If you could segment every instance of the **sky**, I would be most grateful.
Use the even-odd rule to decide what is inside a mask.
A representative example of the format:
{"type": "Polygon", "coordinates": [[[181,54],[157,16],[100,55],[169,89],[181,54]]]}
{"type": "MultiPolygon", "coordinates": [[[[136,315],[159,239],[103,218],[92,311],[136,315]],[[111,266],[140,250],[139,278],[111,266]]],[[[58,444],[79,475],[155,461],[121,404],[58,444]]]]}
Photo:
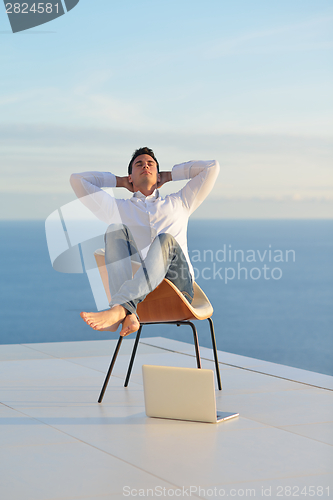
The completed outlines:
{"type": "MultiPolygon", "coordinates": [[[[221,171],[211,195],[193,216],[199,218],[249,219],[258,218],[333,218],[332,136],[333,132],[332,92],[333,84],[333,5],[331,0],[282,0],[275,2],[264,0],[181,0],[173,1],[129,0],[123,2],[108,0],[80,0],[76,7],[54,21],[23,32],[12,34],[4,4],[0,3],[0,219],[44,219],[53,211],[75,198],[68,181],[71,173],[90,170],[111,171],[117,175],[125,175],[131,154],[137,147],[148,146],[154,149],[162,170],[170,170],[174,164],[196,159],[220,161],[221,171]]],[[[176,187],[170,183],[161,189],[162,194],[174,191],[176,187]]],[[[116,196],[125,197],[129,194],[120,189],[116,196]]]]}

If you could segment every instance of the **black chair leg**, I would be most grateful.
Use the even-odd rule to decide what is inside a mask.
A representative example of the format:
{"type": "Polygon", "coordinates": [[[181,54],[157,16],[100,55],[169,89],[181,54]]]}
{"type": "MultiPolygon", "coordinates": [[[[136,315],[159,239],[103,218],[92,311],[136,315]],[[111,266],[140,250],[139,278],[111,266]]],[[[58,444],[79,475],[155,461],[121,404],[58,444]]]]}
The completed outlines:
{"type": "Polygon", "coordinates": [[[188,321],[186,323],[184,322],[183,324],[189,324],[191,327],[193,332],[195,349],[196,355],[197,364],[197,368],[201,369],[201,361],[199,349],[199,345],[197,331],[195,326],[192,322],[188,321]]]}
{"type": "Polygon", "coordinates": [[[110,366],[106,377],[97,403],[101,403],[103,399],[105,391],[107,387],[113,368],[122,342],[123,338],[124,337],[120,336],[114,352],[110,366]]]}
{"type": "Polygon", "coordinates": [[[211,318],[207,318],[209,322],[210,326],[211,336],[213,349],[215,365],[217,379],[218,385],[219,390],[222,390],[222,386],[221,382],[220,371],[219,367],[217,350],[216,343],[213,321],[211,318]]]}
{"type": "Polygon", "coordinates": [[[130,377],[136,353],[140,337],[143,324],[140,324],[140,327],[137,333],[136,339],[134,344],[131,357],[130,362],[127,373],[124,385],[124,387],[127,387],[129,382],[130,377]]]}

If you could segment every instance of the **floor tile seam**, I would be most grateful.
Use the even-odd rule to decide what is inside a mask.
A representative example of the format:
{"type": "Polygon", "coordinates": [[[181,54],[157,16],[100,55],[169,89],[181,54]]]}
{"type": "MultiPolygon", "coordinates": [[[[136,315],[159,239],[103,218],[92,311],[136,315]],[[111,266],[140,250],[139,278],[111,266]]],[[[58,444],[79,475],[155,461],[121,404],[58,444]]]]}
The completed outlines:
{"type": "MultiPolygon", "coordinates": [[[[322,444],[326,445],[332,448],[333,448],[333,443],[328,443],[320,439],[315,438],[307,435],[301,434],[298,433],[289,429],[284,428],[284,426],[277,426],[275,427],[290,433],[312,441],[318,442],[322,444]]],[[[317,422],[319,423],[301,424],[299,425],[312,425],[321,424],[322,422],[317,422]]],[[[297,427],[296,423],[293,427],[297,427]]],[[[323,422],[323,423],[327,423],[325,422],[323,422]]]]}
{"type": "MultiPolygon", "coordinates": [[[[15,345],[19,345],[27,348],[32,350],[33,351],[38,352],[47,356],[52,359],[59,359],[65,361],[69,359],[75,359],[75,357],[71,357],[71,356],[65,358],[59,355],[58,355],[47,353],[45,351],[34,348],[29,345],[23,344],[12,344],[15,345]]],[[[39,360],[40,358],[33,359],[29,358],[21,358],[23,359],[18,359],[8,360],[11,361],[20,361],[24,360],[31,361],[39,360]]],[[[88,356],[79,356],[76,358],[88,358],[93,357],[90,355],[88,356]]],[[[106,356],[105,354],[96,354],[96,357],[101,357],[106,356]]],[[[8,361],[6,360],[0,360],[0,364],[1,362],[2,361],[8,361]]],[[[47,359],[49,358],[45,358],[43,359],[47,359]]],[[[55,344],[57,343],[56,341],[55,344]]]]}
{"type": "MultiPolygon", "coordinates": [[[[76,359],[83,359],[81,358],[64,358],[53,356],[51,356],[51,359],[63,360],[62,361],[71,363],[77,366],[78,366],[100,373],[104,374],[105,372],[92,367],[90,367],[86,366],[74,361],[76,359]]],[[[26,361],[37,361],[39,360],[29,359],[26,361]]],[[[115,375],[111,375],[117,378],[122,378],[122,377],[115,375]]],[[[90,359],[88,358],[92,356],[86,356],[85,359],[90,359]]],[[[14,361],[23,361],[21,360],[11,360],[14,361]]]]}
{"type": "MultiPolygon", "coordinates": [[[[234,390],[230,389],[223,391],[223,389],[220,391],[216,389],[216,395],[226,396],[230,397],[231,396],[235,397],[239,396],[242,397],[249,396],[274,395],[289,394],[287,395],[293,394],[295,397],[300,395],[304,395],[310,398],[314,395],[321,393],[313,392],[308,392],[309,390],[308,388],[300,389],[286,389],[282,387],[275,386],[270,389],[262,390],[253,388],[253,390],[248,389],[236,389],[234,390]]],[[[330,402],[332,399],[332,406],[333,404],[333,396],[329,390],[328,394],[324,393],[325,397],[328,397],[330,402]]],[[[323,391],[325,389],[319,388],[323,391]]]]}
{"type": "MultiPolygon", "coordinates": [[[[62,431],[62,430],[52,426],[48,424],[36,417],[30,415],[10,406],[6,405],[4,405],[8,408],[22,415],[28,419],[36,421],[40,423],[44,426],[51,428],[55,430],[61,434],[63,434],[73,439],[73,445],[77,440],[78,439],[74,437],[69,434],[62,431]]],[[[23,445],[8,445],[6,446],[17,447],[29,447],[34,446],[32,447],[41,446],[49,446],[63,444],[68,444],[64,442],[56,442],[54,443],[42,443],[23,445]]]]}
{"type": "MultiPolygon", "coordinates": [[[[43,424],[48,426],[50,424],[47,424],[44,422],[40,420],[36,417],[34,417],[18,409],[8,405],[4,405],[8,408],[19,413],[20,414],[30,419],[37,420],[39,422],[43,423],[43,424]]],[[[30,408],[29,406],[28,409],[30,408]]],[[[2,402],[1,404],[3,404],[2,402]]],[[[51,425],[50,427],[52,427],[51,425]]]]}
{"type": "Polygon", "coordinates": [[[18,411],[20,413],[19,411],[5,403],[1,402],[0,401],[0,405],[1,405],[9,409],[14,411],[18,411]]]}
{"type": "MultiPolygon", "coordinates": [[[[81,365],[83,364],[73,361],[76,359],[83,359],[81,358],[59,358],[62,359],[64,361],[68,362],[77,366],[83,367],[96,372],[104,374],[105,372],[101,370],[91,367],[85,366],[87,365],[81,365]]],[[[89,359],[89,357],[85,357],[85,359],[89,359]]],[[[120,378],[119,375],[118,378],[120,378]]],[[[117,375],[112,375],[115,376],[117,375]]]]}
{"type": "MultiPolygon", "coordinates": [[[[240,366],[235,364],[219,361],[219,365],[220,364],[244,370],[253,372],[258,373],[272,377],[295,382],[296,383],[310,386],[328,390],[333,392],[333,389],[312,383],[296,380],[290,378],[261,371],[253,368],[240,366]]],[[[140,341],[140,342],[150,346],[176,353],[181,354],[192,357],[195,357],[195,354],[187,353],[173,350],[173,349],[157,346],[148,342],[140,341]]],[[[214,360],[201,355],[201,359],[208,361],[214,362],[214,360]]],[[[294,368],[289,366],[288,366],[288,368],[294,368]]],[[[318,372],[312,372],[316,374],[318,372]]],[[[283,366],[285,365],[280,365],[283,366]]]]}
{"type": "MultiPolygon", "coordinates": [[[[63,361],[68,361],[71,363],[81,367],[87,368],[102,374],[106,376],[107,374],[107,372],[103,371],[90,367],[88,367],[77,362],[68,360],[67,359],[63,361]]],[[[124,375],[121,376],[116,374],[112,372],[112,378],[115,378],[123,380],[124,379],[124,375]]],[[[136,384],[141,386],[144,385],[138,382],[133,382],[136,383],[136,384]]],[[[76,358],[72,358],[70,359],[74,359],[76,358]]]]}
{"type": "MultiPolygon", "coordinates": [[[[290,393],[294,392],[298,394],[305,393],[308,389],[308,387],[304,388],[293,387],[291,388],[274,386],[270,388],[266,388],[262,387],[256,388],[254,383],[252,388],[247,388],[223,389],[223,387],[221,391],[216,390],[217,394],[222,393],[220,394],[231,396],[237,396],[248,395],[250,394],[255,395],[275,393],[290,393]]],[[[333,400],[333,394],[332,396],[332,402],[333,400]]]]}
{"type": "MultiPolygon", "coordinates": [[[[21,346],[31,350],[37,352],[41,353],[45,355],[50,356],[50,358],[61,359],[62,359],[61,357],[57,356],[47,353],[46,352],[36,348],[31,347],[31,344],[18,344],[21,346]]],[[[56,341],[55,344],[57,343],[56,341]]]]}
{"type": "MultiPolygon", "coordinates": [[[[140,471],[166,483],[169,483],[171,487],[181,489],[184,485],[178,485],[171,482],[169,480],[159,476],[157,474],[153,473],[126,460],[103,449],[88,442],[58,428],[43,421],[36,417],[30,416],[18,410],[17,411],[28,418],[35,420],[52,429],[73,439],[74,442],[68,444],[73,444],[77,442],[81,443],[100,452],[109,456],[140,471]]],[[[49,446],[62,444],[64,443],[47,443],[39,445],[28,445],[31,446],[49,446]]],[[[204,498],[202,497],[198,497],[192,496],[195,498],[204,498]]]]}
{"type": "MultiPolygon", "coordinates": [[[[79,358],[65,358],[53,356],[49,356],[48,358],[32,358],[18,359],[6,360],[0,361],[0,363],[4,362],[9,363],[18,363],[24,361],[30,362],[30,363],[42,361],[50,361],[59,360],[59,361],[75,363],[73,360],[78,359],[83,359],[81,358],[88,359],[92,357],[93,356],[83,356],[79,358]]],[[[90,367],[83,365],[79,365],[88,369],[91,369],[95,371],[100,371],[90,367]]],[[[77,365],[80,363],[76,363],[77,365]]]]}
{"type": "MultiPolygon", "coordinates": [[[[262,425],[263,427],[259,429],[266,428],[277,429],[281,431],[288,432],[291,434],[296,435],[302,438],[312,440],[310,441],[315,441],[333,448],[333,444],[329,443],[307,436],[292,431],[288,429],[284,428],[286,426],[282,426],[270,424],[264,422],[248,416],[245,417],[245,419],[255,422],[262,425]]],[[[300,424],[299,425],[310,425],[312,424],[300,424]]],[[[295,428],[298,424],[295,424],[294,423],[295,428]]],[[[253,428],[249,430],[253,431],[253,428]]],[[[313,424],[312,425],[315,425],[315,423],[313,424]]]]}
{"type": "MultiPolygon", "coordinates": [[[[15,345],[19,345],[32,350],[46,355],[52,357],[50,358],[62,359],[66,360],[68,358],[64,358],[58,355],[51,354],[42,350],[32,347],[30,346],[33,344],[12,344],[15,345]]],[[[104,339],[106,340],[101,340],[101,342],[110,341],[108,340],[113,340],[117,341],[117,339],[104,339]]],[[[96,356],[100,357],[105,356],[105,354],[96,354],[96,356]]],[[[66,344],[66,342],[54,342],[54,344],[58,344],[62,343],[66,344]]],[[[89,356],[79,356],[80,358],[83,357],[91,357],[91,355],[89,356]]],[[[83,342],[87,342],[85,341],[75,341],[78,343],[83,342]]],[[[113,347],[116,347],[116,343],[115,346],[113,347]]],[[[92,341],[95,342],[97,341],[92,341]]],[[[151,346],[154,347],[156,346],[151,346]]]]}
{"type": "Polygon", "coordinates": [[[313,425],[329,424],[333,424],[333,420],[327,420],[329,421],[321,422],[314,422],[303,424],[291,424],[285,427],[299,427],[313,425]]]}
{"type": "MultiPolygon", "coordinates": [[[[268,377],[277,378],[279,379],[288,381],[293,382],[296,384],[304,385],[308,387],[313,387],[333,392],[333,388],[324,387],[321,385],[317,385],[313,383],[310,383],[293,379],[288,377],[284,377],[280,375],[271,374],[269,373],[256,370],[250,368],[233,365],[228,363],[224,363],[219,361],[219,364],[221,364],[229,366],[243,370],[252,372],[268,376],[268,377]]],[[[296,389],[290,389],[293,390],[298,390],[296,389]]],[[[201,358],[204,359],[206,358],[201,358]]]]}
{"type": "MultiPolygon", "coordinates": [[[[55,359],[59,359],[63,361],[67,362],[86,368],[90,370],[97,371],[98,373],[102,373],[104,374],[105,372],[92,367],[89,367],[74,360],[85,358],[83,359],[88,359],[93,356],[83,356],[79,358],[60,358],[54,357],[55,359]]],[[[186,355],[187,354],[176,352],[178,351],[171,351],[167,350],[169,352],[173,352],[173,353],[182,355],[186,355]]],[[[147,354],[147,353],[143,354],[138,353],[136,354],[136,358],[140,357],[139,356],[147,354]]],[[[106,357],[110,357],[104,354],[97,357],[106,357]]],[[[112,374],[113,377],[122,378],[124,378],[116,375],[112,374]]],[[[202,358],[200,359],[204,359],[207,361],[214,362],[211,360],[203,358],[202,358]]],[[[191,355],[190,355],[190,357],[196,357],[191,355]]],[[[156,354],[154,353],[148,353],[149,354],[156,354]]],[[[162,348],[162,350],[166,350],[166,349],[162,348]]],[[[130,354],[127,356],[130,357],[130,354]]],[[[127,355],[123,355],[121,356],[125,356],[127,355]]],[[[35,360],[30,360],[33,361],[35,360]]]]}

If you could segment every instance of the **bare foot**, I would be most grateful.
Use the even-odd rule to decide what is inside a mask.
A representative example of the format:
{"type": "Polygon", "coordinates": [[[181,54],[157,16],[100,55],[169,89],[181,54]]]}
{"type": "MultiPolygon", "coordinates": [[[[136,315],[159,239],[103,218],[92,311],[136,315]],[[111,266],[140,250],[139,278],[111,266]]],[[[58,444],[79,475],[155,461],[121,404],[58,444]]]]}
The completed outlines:
{"type": "Polygon", "coordinates": [[[92,328],[96,330],[103,331],[116,331],[125,318],[127,313],[126,309],[120,305],[115,305],[110,309],[96,313],[90,312],[81,312],[80,315],[85,322],[92,328]]]}
{"type": "Polygon", "coordinates": [[[128,314],[122,323],[122,328],[120,332],[120,336],[126,336],[138,330],[140,326],[140,324],[135,314],[128,314]]]}

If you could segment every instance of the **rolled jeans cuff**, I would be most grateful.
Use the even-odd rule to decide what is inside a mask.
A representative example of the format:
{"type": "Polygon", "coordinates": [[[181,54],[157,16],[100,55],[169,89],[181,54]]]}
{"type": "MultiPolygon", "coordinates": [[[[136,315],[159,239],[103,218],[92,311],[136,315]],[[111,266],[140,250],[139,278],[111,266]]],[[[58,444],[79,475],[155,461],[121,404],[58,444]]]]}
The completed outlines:
{"type": "MultiPolygon", "coordinates": [[[[129,302],[123,303],[121,305],[123,308],[127,310],[128,314],[135,314],[138,320],[140,321],[140,319],[137,313],[137,309],[136,311],[137,305],[138,303],[133,302],[135,301],[127,301],[129,302]]],[[[138,302],[140,302],[139,300],[138,302]]]]}

